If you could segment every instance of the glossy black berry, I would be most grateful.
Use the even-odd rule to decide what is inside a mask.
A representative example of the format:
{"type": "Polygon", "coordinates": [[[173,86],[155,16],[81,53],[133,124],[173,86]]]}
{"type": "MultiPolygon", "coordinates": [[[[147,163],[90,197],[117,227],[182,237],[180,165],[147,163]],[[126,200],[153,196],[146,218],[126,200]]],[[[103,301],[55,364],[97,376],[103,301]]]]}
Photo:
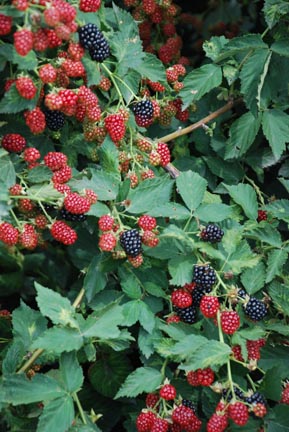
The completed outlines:
{"type": "Polygon", "coordinates": [[[255,404],[260,403],[264,405],[266,405],[266,398],[261,393],[257,392],[256,392],[249,396],[245,398],[247,399],[245,399],[248,404],[255,404]]]}
{"type": "Polygon", "coordinates": [[[194,306],[190,306],[185,308],[181,308],[175,307],[174,309],[176,313],[183,322],[191,324],[195,323],[197,320],[197,310],[194,306]]]}
{"type": "Polygon", "coordinates": [[[79,36],[79,43],[85,48],[89,50],[90,57],[94,60],[100,62],[104,61],[110,54],[109,46],[107,41],[104,37],[102,33],[95,24],[89,23],[79,28],[78,32],[79,36]]]}
{"type": "Polygon", "coordinates": [[[242,298],[240,299],[245,299],[247,294],[246,291],[242,288],[241,287],[238,291],[238,297],[242,298]]]}
{"type": "Polygon", "coordinates": [[[139,232],[135,229],[131,229],[120,234],[120,243],[122,247],[128,256],[133,257],[134,257],[138,256],[141,252],[141,238],[139,232]]]}
{"type": "Polygon", "coordinates": [[[197,285],[196,286],[193,290],[191,296],[192,294],[193,304],[196,306],[200,306],[200,303],[203,296],[208,293],[211,292],[211,287],[205,288],[203,286],[197,285]]]}
{"type": "MultiPolygon", "coordinates": [[[[234,388],[234,392],[236,396],[239,400],[244,400],[246,399],[243,391],[237,387],[235,385],[234,388]]],[[[233,397],[232,394],[231,389],[225,389],[222,391],[222,395],[224,399],[226,399],[227,402],[231,401],[232,397],[233,397]]]]}
{"type": "Polygon", "coordinates": [[[87,215],[85,214],[75,214],[71,213],[64,208],[63,207],[60,211],[60,218],[65,220],[67,221],[78,222],[82,222],[86,220],[87,219],[87,215]]]}
{"type": "Polygon", "coordinates": [[[187,407],[191,409],[195,414],[196,412],[196,405],[190,400],[186,399],[182,399],[182,405],[187,407]]]}
{"type": "Polygon", "coordinates": [[[154,111],[152,102],[149,100],[143,100],[139,102],[138,102],[134,105],[132,109],[135,116],[140,117],[140,118],[149,120],[153,118],[153,113],[154,111]]]}
{"type": "Polygon", "coordinates": [[[244,305],[244,311],[248,318],[249,318],[254,321],[259,321],[263,319],[267,314],[267,309],[265,304],[260,300],[254,297],[251,297],[246,305],[244,305]]]}
{"type": "Polygon", "coordinates": [[[44,112],[45,114],[46,124],[49,129],[53,131],[57,131],[61,129],[64,126],[65,122],[65,117],[63,113],[59,111],[46,109],[44,112]]]}
{"type": "Polygon", "coordinates": [[[195,265],[194,268],[193,278],[194,282],[200,285],[204,288],[211,288],[214,283],[215,283],[216,279],[216,275],[214,269],[209,266],[211,265],[195,265]]]}
{"type": "Polygon", "coordinates": [[[219,242],[221,241],[224,234],[223,230],[221,230],[218,226],[213,224],[209,224],[202,230],[200,236],[202,240],[207,242],[214,243],[219,242]]]}

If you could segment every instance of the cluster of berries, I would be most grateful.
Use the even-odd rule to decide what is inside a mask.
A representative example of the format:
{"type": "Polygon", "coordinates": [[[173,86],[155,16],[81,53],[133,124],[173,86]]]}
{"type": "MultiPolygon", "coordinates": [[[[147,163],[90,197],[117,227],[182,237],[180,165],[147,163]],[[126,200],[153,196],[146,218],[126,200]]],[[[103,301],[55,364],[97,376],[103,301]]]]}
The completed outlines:
{"type": "Polygon", "coordinates": [[[193,282],[184,286],[183,288],[174,290],[171,295],[171,300],[175,314],[169,316],[167,320],[168,323],[182,321],[191,324],[195,323],[197,321],[198,307],[201,307],[201,310],[204,315],[210,317],[215,317],[219,308],[219,302],[217,297],[205,295],[211,292],[213,286],[216,280],[216,275],[214,269],[209,265],[195,265],[193,273],[193,282]]]}
{"type": "MultiPolygon", "coordinates": [[[[257,362],[261,357],[260,349],[265,346],[266,342],[266,339],[262,338],[261,339],[253,340],[246,340],[247,358],[250,362],[251,361],[257,362]]],[[[232,348],[232,352],[235,359],[239,361],[244,362],[244,356],[243,358],[242,350],[240,345],[234,345],[232,348]]]]}
{"type": "Polygon", "coordinates": [[[144,138],[138,138],[135,142],[135,146],[132,147],[132,151],[129,150],[125,144],[121,147],[126,149],[119,152],[119,168],[121,172],[125,174],[125,178],[129,178],[130,180],[131,187],[134,188],[138,185],[140,181],[155,177],[155,173],[149,166],[155,167],[159,166],[164,167],[170,163],[171,157],[170,151],[166,143],[158,142],[159,143],[152,142],[144,138]]]}
{"type": "Polygon", "coordinates": [[[215,377],[214,373],[210,367],[203,369],[198,369],[195,371],[189,371],[186,375],[187,383],[194,387],[199,386],[203,386],[207,387],[212,385],[215,379],[215,377]]]}
{"type": "Polygon", "coordinates": [[[142,245],[150,247],[154,247],[158,245],[159,240],[157,236],[158,232],[156,229],[157,223],[156,219],[154,217],[147,215],[143,215],[137,219],[137,224],[140,229],[128,229],[126,230],[122,229],[113,216],[109,215],[104,215],[99,218],[98,224],[99,228],[102,232],[99,239],[99,246],[102,251],[112,252],[113,250],[115,258],[127,258],[134,267],[138,267],[143,263],[142,249],[142,245]],[[118,242],[121,247],[121,251],[117,249],[118,242]]]}
{"type": "Polygon", "coordinates": [[[175,387],[166,381],[160,389],[158,393],[149,393],[146,398],[146,407],[138,416],[136,420],[136,426],[137,432],[176,432],[184,430],[188,432],[197,432],[201,430],[202,424],[196,413],[196,409],[194,404],[191,400],[179,398],[177,400],[177,392],[175,387]],[[164,411],[161,402],[162,400],[166,405],[166,410],[164,411]]]}
{"type": "Polygon", "coordinates": [[[132,14],[134,18],[139,24],[139,31],[145,51],[156,54],[163,63],[167,64],[178,61],[179,63],[188,64],[189,60],[185,57],[181,56],[182,39],[177,33],[177,25],[180,13],[180,8],[171,0],[162,1],[156,0],[147,0],[143,1],[133,0],[125,0],[124,3],[127,7],[132,7],[132,14]]]}
{"type": "Polygon", "coordinates": [[[18,134],[5,134],[1,142],[2,147],[9,152],[20,153],[20,159],[26,163],[28,169],[32,169],[36,167],[47,167],[51,172],[51,184],[58,193],[52,195],[47,202],[38,200],[37,196],[30,194],[28,185],[15,184],[9,188],[9,193],[12,199],[16,216],[19,218],[17,228],[8,222],[2,222],[0,226],[0,240],[10,246],[18,245],[24,249],[32,250],[42,243],[42,231],[48,227],[53,238],[66,245],[72,244],[76,241],[77,237],[76,231],[62,220],[53,220],[56,219],[64,219],[68,221],[83,221],[92,204],[97,201],[97,196],[94,191],[87,189],[81,195],[77,192],[73,192],[67,183],[72,178],[72,171],[67,162],[67,156],[61,152],[49,152],[44,156],[43,161],[40,161],[41,156],[39,151],[33,147],[27,147],[25,138],[18,134]],[[53,215],[49,217],[49,209],[52,209],[53,215]],[[49,203],[49,205],[45,211],[45,205],[49,203]]]}

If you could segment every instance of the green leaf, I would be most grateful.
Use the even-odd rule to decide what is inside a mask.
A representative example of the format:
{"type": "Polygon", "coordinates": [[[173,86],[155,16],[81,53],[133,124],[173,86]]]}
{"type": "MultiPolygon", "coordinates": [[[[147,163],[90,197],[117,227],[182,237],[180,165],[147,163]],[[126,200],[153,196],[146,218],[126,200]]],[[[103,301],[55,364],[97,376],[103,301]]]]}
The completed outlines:
{"type": "Polygon", "coordinates": [[[11,374],[15,372],[23,360],[26,351],[22,343],[17,341],[14,341],[10,346],[7,351],[5,358],[3,359],[2,366],[2,371],[3,375],[11,374]]]}
{"type": "Polygon", "coordinates": [[[8,44],[0,46],[0,59],[1,57],[10,62],[17,65],[18,70],[32,70],[37,68],[38,63],[36,53],[32,50],[25,56],[23,56],[19,55],[15,49],[14,45],[8,44]]]}
{"type": "Polygon", "coordinates": [[[289,432],[288,417],[289,419],[289,409],[288,405],[283,404],[279,404],[274,407],[270,412],[268,416],[265,421],[266,427],[266,431],[269,432],[289,432]]]}
{"type": "Polygon", "coordinates": [[[88,370],[88,377],[91,384],[94,389],[99,393],[106,397],[113,398],[120,387],[128,375],[132,370],[132,368],[127,356],[123,353],[117,353],[112,351],[107,353],[105,351],[97,360],[88,370]]]}
{"type": "MultiPolygon", "coordinates": [[[[130,69],[127,73],[127,74],[122,77],[122,80],[117,80],[117,83],[121,93],[126,103],[127,104],[128,104],[133,100],[135,96],[134,95],[138,93],[139,86],[140,82],[140,77],[139,73],[135,71],[130,69]]],[[[119,162],[117,158],[116,163],[119,162]]]]}
{"type": "Polygon", "coordinates": [[[267,346],[262,349],[262,353],[261,358],[258,362],[259,367],[260,367],[266,371],[272,368],[272,365],[281,367],[285,374],[289,373],[288,372],[289,364],[288,347],[280,346],[267,346]]]}
{"type": "Polygon", "coordinates": [[[252,186],[247,184],[240,184],[236,185],[228,186],[230,185],[224,185],[228,191],[231,197],[235,202],[241,206],[244,212],[248,218],[252,219],[256,219],[257,217],[258,205],[256,193],[252,186]]]}
{"type": "Polygon", "coordinates": [[[248,109],[256,116],[257,116],[258,107],[260,110],[260,93],[262,88],[262,84],[264,79],[264,74],[266,75],[268,67],[267,60],[270,61],[271,52],[267,49],[259,49],[254,52],[248,59],[245,63],[240,73],[241,85],[241,93],[243,94],[244,100],[248,109]]]}
{"type": "Polygon", "coordinates": [[[141,325],[148,333],[152,333],[153,330],[155,326],[155,318],[154,314],[151,309],[146,303],[141,301],[140,306],[139,321],[141,325]]]}
{"type": "Polygon", "coordinates": [[[225,155],[225,159],[232,159],[240,157],[246,153],[253,143],[256,137],[260,127],[261,121],[261,116],[255,117],[251,112],[247,112],[240,117],[231,125],[229,133],[229,138],[227,142],[225,155]]]}
{"type": "Polygon", "coordinates": [[[28,171],[28,173],[27,178],[29,182],[34,183],[42,183],[48,181],[50,181],[51,177],[51,171],[48,167],[44,166],[36,166],[28,171]]]}
{"type": "Polygon", "coordinates": [[[12,374],[3,377],[4,401],[10,403],[14,406],[42,401],[47,401],[65,396],[65,391],[60,386],[57,381],[50,377],[42,374],[36,374],[33,378],[33,380],[29,380],[26,376],[26,374],[12,374]]]}
{"type": "Polygon", "coordinates": [[[65,388],[68,392],[74,392],[78,391],[81,387],[83,383],[84,378],[82,370],[77,359],[76,351],[68,353],[63,353],[61,356],[59,366],[60,371],[63,382],[64,382],[65,388]]]}
{"type": "Polygon", "coordinates": [[[228,361],[230,355],[231,349],[229,346],[224,343],[213,340],[209,340],[203,336],[195,335],[190,335],[178,342],[177,342],[171,350],[171,354],[176,355],[185,362],[185,363],[179,367],[187,371],[196,369],[222,365],[228,361]]]}
{"type": "Polygon", "coordinates": [[[83,325],[81,329],[82,333],[84,337],[94,337],[104,339],[111,339],[118,338],[120,334],[119,325],[122,325],[123,319],[123,308],[117,305],[112,305],[105,309],[104,312],[101,311],[93,316],[88,317],[86,321],[83,325]]]}
{"type": "Polygon", "coordinates": [[[270,49],[275,53],[281,56],[288,57],[289,57],[289,44],[288,40],[278,40],[280,41],[276,41],[271,45],[270,49]]]}
{"type": "Polygon", "coordinates": [[[21,342],[26,349],[30,348],[32,342],[38,338],[46,330],[47,326],[47,321],[41,314],[41,313],[32,309],[23,302],[21,300],[20,306],[14,310],[12,315],[13,333],[16,341],[21,342]]]}
{"type": "Polygon", "coordinates": [[[117,70],[122,76],[131,68],[137,69],[137,68],[141,63],[143,55],[142,43],[139,36],[137,25],[132,16],[127,12],[119,8],[113,3],[113,8],[118,24],[119,31],[115,31],[110,38],[109,43],[112,54],[117,58],[117,70]]]}
{"type": "Polygon", "coordinates": [[[50,201],[54,201],[58,199],[63,198],[63,194],[57,191],[53,186],[53,184],[42,184],[38,185],[34,185],[29,188],[29,195],[35,199],[39,198],[40,199],[50,201]]]}
{"type": "Polygon", "coordinates": [[[275,157],[279,159],[286,147],[285,144],[289,142],[289,115],[278,109],[266,110],[263,114],[262,123],[263,132],[269,143],[275,157]]]}
{"type": "Polygon", "coordinates": [[[154,82],[167,83],[166,77],[165,68],[162,62],[154,55],[150,53],[145,53],[144,57],[139,65],[136,70],[143,78],[146,78],[154,82]]]}
{"type": "Polygon", "coordinates": [[[267,268],[267,272],[266,281],[267,283],[272,281],[275,276],[281,273],[283,266],[285,263],[288,257],[288,252],[287,252],[283,249],[278,249],[271,251],[268,255],[267,268]]]}
{"type": "Polygon", "coordinates": [[[263,42],[261,35],[255,34],[246,34],[246,35],[234,38],[227,43],[222,50],[219,55],[215,60],[215,62],[220,62],[225,59],[242,53],[246,54],[246,51],[264,49],[268,46],[263,42]]]}
{"type": "Polygon", "coordinates": [[[107,283],[107,276],[104,270],[104,265],[105,257],[102,255],[96,255],[93,259],[89,266],[83,282],[83,286],[85,290],[85,294],[88,301],[90,302],[96,294],[104,289],[107,283]]]}
{"type": "Polygon", "coordinates": [[[185,171],[187,172],[183,172],[178,176],[176,181],[177,189],[187,207],[192,211],[198,208],[204,197],[207,185],[207,181],[202,177],[198,173],[190,171],[185,171]]]}
{"type": "Polygon", "coordinates": [[[247,238],[252,238],[268,244],[278,248],[279,247],[281,247],[282,243],[282,239],[280,234],[278,230],[272,226],[268,224],[264,224],[262,227],[260,226],[256,228],[250,229],[246,235],[247,238]]]}
{"type": "Polygon", "coordinates": [[[75,414],[74,409],[73,399],[69,395],[65,395],[65,396],[49,402],[44,405],[43,411],[40,416],[37,429],[37,432],[49,432],[53,431],[62,432],[66,432],[71,425],[74,419],[75,414]]]}
{"type": "Polygon", "coordinates": [[[213,64],[208,64],[195,69],[186,76],[183,81],[184,87],[179,93],[179,97],[183,100],[182,110],[186,108],[193,102],[199,100],[207,93],[211,90],[217,87],[221,84],[222,80],[222,70],[220,66],[213,64]]]}
{"type": "Polygon", "coordinates": [[[37,293],[36,300],[40,310],[43,315],[49,317],[54,324],[59,324],[68,325],[75,328],[78,328],[78,324],[74,317],[75,315],[75,311],[69,300],[58,293],[50,289],[46,288],[39,284],[40,283],[35,282],[35,286],[37,293]]]}
{"type": "Polygon", "coordinates": [[[87,86],[97,85],[100,83],[101,77],[100,71],[99,68],[99,64],[91,59],[88,55],[87,55],[82,58],[82,62],[85,68],[87,80],[87,86]]]}
{"type": "Polygon", "coordinates": [[[90,187],[94,190],[97,195],[99,200],[104,201],[110,201],[116,198],[118,192],[120,181],[120,177],[117,175],[111,173],[107,173],[103,171],[96,170],[92,170],[92,175],[90,187]]]}
{"type": "Polygon", "coordinates": [[[12,114],[17,113],[24,110],[32,110],[36,106],[38,98],[38,93],[32,100],[25,99],[21,97],[16,89],[14,83],[10,88],[4,95],[0,102],[0,113],[5,114],[12,114]]]}
{"type": "Polygon", "coordinates": [[[201,204],[195,212],[195,216],[199,218],[201,221],[206,222],[219,222],[229,218],[232,212],[232,211],[231,207],[225,204],[221,203],[218,203],[214,204],[201,204]]]}
{"type": "Polygon", "coordinates": [[[155,208],[162,204],[167,203],[170,199],[172,189],[174,182],[167,176],[162,177],[157,177],[152,179],[148,179],[140,184],[137,188],[131,189],[129,193],[127,198],[130,203],[126,210],[130,213],[136,214],[143,213],[150,213],[150,210],[155,208]]]}
{"type": "Polygon", "coordinates": [[[283,199],[279,199],[281,200],[276,200],[266,205],[265,209],[275,218],[282,220],[283,220],[288,223],[289,223],[289,200],[283,199]]]}
{"type": "Polygon", "coordinates": [[[272,369],[268,370],[266,373],[262,382],[261,391],[265,396],[265,397],[277,402],[280,401],[281,397],[282,385],[282,369],[281,371],[279,367],[272,367],[272,369]]]}
{"type": "Polygon", "coordinates": [[[136,299],[140,299],[142,295],[142,291],[140,286],[140,282],[136,276],[132,273],[128,273],[128,270],[122,267],[120,267],[118,271],[118,273],[120,277],[120,282],[122,290],[129,298],[136,299]]]}
{"type": "Polygon", "coordinates": [[[287,1],[277,0],[265,0],[263,10],[265,17],[266,22],[268,26],[270,29],[276,25],[279,21],[281,17],[289,13],[289,6],[287,1]]]}
{"type": "Polygon", "coordinates": [[[92,205],[91,205],[90,209],[87,213],[88,216],[93,216],[100,217],[106,214],[110,214],[110,210],[108,206],[99,201],[92,205]]]}
{"type": "Polygon", "coordinates": [[[192,281],[193,271],[193,266],[192,257],[188,256],[180,255],[182,256],[177,256],[171,259],[168,264],[168,268],[169,272],[172,277],[170,281],[171,285],[182,286],[192,281]]]}
{"type": "Polygon", "coordinates": [[[223,35],[221,36],[214,36],[210,38],[210,40],[204,42],[203,45],[203,49],[205,52],[207,57],[214,61],[216,61],[225,46],[229,43],[229,39],[226,39],[223,35]]]}
{"type": "Polygon", "coordinates": [[[283,314],[289,316],[289,298],[288,287],[276,281],[274,281],[270,284],[269,289],[269,294],[273,301],[275,308],[283,314]]]}
{"type": "Polygon", "coordinates": [[[162,376],[161,372],[151,367],[140,367],[130,374],[122,385],[115,397],[115,399],[122,397],[134,397],[144,392],[147,393],[153,392],[155,390],[161,385],[162,381],[162,376]]]}
{"type": "MultiPolygon", "coordinates": [[[[3,181],[3,186],[5,185],[7,189],[16,183],[16,175],[15,171],[14,166],[9,156],[5,156],[0,158],[0,180],[1,184],[3,181]]],[[[1,192],[2,194],[2,189],[1,192]]]]}
{"type": "Polygon", "coordinates": [[[32,345],[32,349],[43,349],[52,352],[56,354],[60,354],[64,352],[68,352],[80,349],[83,344],[83,338],[80,332],[75,329],[71,328],[52,327],[44,332],[43,334],[34,341],[32,345]]]}
{"type": "Polygon", "coordinates": [[[157,217],[168,217],[172,219],[178,220],[182,220],[187,219],[190,217],[190,213],[187,208],[179,204],[174,202],[175,203],[166,203],[156,207],[150,210],[149,214],[152,216],[157,217]]]}
{"type": "Polygon", "coordinates": [[[241,276],[241,280],[246,290],[249,295],[253,295],[261,289],[262,289],[265,283],[266,274],[266,270],[265,266],[263,262],[259,262],[257,265],[252,268],[249,268],[244,271],[241,276]]]}

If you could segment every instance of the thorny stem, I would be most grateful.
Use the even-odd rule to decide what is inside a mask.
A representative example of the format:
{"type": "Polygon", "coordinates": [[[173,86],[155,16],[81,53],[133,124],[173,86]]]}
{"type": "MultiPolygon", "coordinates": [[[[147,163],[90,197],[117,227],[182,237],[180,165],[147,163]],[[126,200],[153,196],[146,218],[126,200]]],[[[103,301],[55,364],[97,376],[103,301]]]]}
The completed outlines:
{"type": "Polygon", "coordinates": [[[249,178],[250,177],[245,176],[245,179],[252,185],[255,190],[258,197],[262,206],[266,205],[265,204],[264,199],[259,187],[254,183],[254,181],[249,178]]]}
{"type": "Polygon", "coordinates": [[[205,126],[203,125],[215,119],[224,113],[230,110],[236,105],[242,102],[241,98],[236,100],[235,101],[231,100],[225,105],[219,109],[210,114],[204,118],[193,124],[183,129],[179,129],[176,131],[162,137],[157,140],[159,142],[168,142],[180,136],[186,135],[187,134],[199,128],[205,126]]]}
{"type": "MultiPolygon", "coordinates": [[[[17,373],[21,373],[26,371],[44,351],[44,349],[40,349],[40,348],[34,351],[32,355],[17,372],[17,373]]],[[[73,303],[73,307],[76,309],[80,304],[82,300],[85,293],[85,292],[84,288],[82,288],[79,293],[78,295],[73,303]]]]}

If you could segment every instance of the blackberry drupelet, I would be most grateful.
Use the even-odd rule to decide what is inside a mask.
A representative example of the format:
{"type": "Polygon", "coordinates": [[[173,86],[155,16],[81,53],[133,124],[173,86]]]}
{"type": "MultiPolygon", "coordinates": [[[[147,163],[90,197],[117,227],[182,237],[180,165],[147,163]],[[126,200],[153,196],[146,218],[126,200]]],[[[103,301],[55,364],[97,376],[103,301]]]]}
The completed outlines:
{"type": "Polygon", "coordinates": [[[64,126],[65,122],[65,117],[63,113],[61,111],[53,110],[46,109],[44,112],[46,121],[46,124],[49,129],[53,131],[57,131],[61,129],[64,126]]]}
{"type": "Polygon", "coordinates": [[[197,310],[194,306],[190,306],[186,308],[181,308],[175,307],[174,309],[176,313],[183,322],[191,324],[195,323],[197,320],[197,310]]]}
{"type": "Polygon", "coordinates": [[[152,102],[149,100],[143,100],[141,101],[136,103],[132,108],[134,115],[143,119],[148,119],[148,120],[152,119],[154,110],[152,102]]]}
{"type": "Polygon", "coordinates": [[[246,305],[244,305],[244,311],[248,318],[249,318],[254,321],[259,321],[263,319],[267,314],[267,309],[265,304],[260,300],[254,297],[251,297],[246,305]]]}
{"type": "Polygon", "coordinates": [[[192,409],[192,410],[196,415],[196,406],[192,401],[187,399],[183,399],[182,401],[182,405],[187,407],[191,409],[192,409]]]}
{"type": "Polygon", "coordinates": [[[60,211],[60,215],[61,219],[63,219],[67,221],[78,222],[83,222],[87,219],[87,215],[85,214],[74,214],[68,211],[64,208],[63,207],[60,211]]]}
{"type": "Polygon", "coordinates": [[[138,256],[141,252],[141,238],[139,232],[135,229],[131,229],[120,234],[120,243],[122,247],[128,256],[133,257],[134,257],[138,256]]]}
{"type": "Polygon", "coordinates": [[[216,275],[214,269],[209,266],[211,265],[195,265],[194,267],[194,271],[193,278],[194,282],[200,285],[204,288],[211,288],[214,283],[215,283],[216,279],[216,275]]]}
{"type": "Polygon", "coordinates": [[[214,243],[219,242],[221,241],[224,234],[223,230],[222,230],[216,225],[212,224],[208,224],[201,232],[200,236],[202,240],[207,242],[214,243]]]}
{"type": "Polygon", "coordinates": [[[241,299],[245,299],[247,294],[245,290],[243,288],[239,288],[241,289],[238,289],[238,297],[243,298],[241,299]]]}
{"type": "Polygon", "coordinates": [[[89,53],[93,61],[94,60],[100,62],[104,61],[110,54],[109,46],[107,41],[104,37],[102,33],[95,24],[89,23],[79,28],[78,32],[79,34],[79,43],[85,48],[89,50],[89,53]]]}

